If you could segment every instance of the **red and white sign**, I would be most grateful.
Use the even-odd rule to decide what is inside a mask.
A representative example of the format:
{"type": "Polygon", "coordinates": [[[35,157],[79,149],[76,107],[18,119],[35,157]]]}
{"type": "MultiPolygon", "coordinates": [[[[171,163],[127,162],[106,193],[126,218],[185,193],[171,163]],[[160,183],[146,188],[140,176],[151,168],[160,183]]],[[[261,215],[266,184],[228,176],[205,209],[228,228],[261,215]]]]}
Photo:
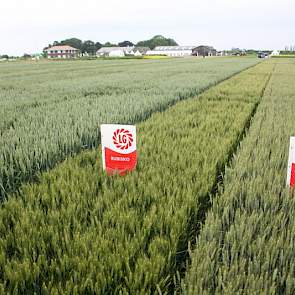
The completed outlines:
{"type": "Polygon", "coordinates": [[[115,173],[119,173],[120,175],[124,175],[127,171],[131,171],[135,169],[137,163],[136,140],[136,127],[132,125],[103,124],[101,126],[101,139],[102,149],[103,167],[107,174],[111,175],[115,173]]]}
{"type": "Polygon", "coordinates": [[[290,141],[289,156],[288,164],[287,179],[287,186],[294,187],[295,185],[295,137],[290,137],[290,141]]]}

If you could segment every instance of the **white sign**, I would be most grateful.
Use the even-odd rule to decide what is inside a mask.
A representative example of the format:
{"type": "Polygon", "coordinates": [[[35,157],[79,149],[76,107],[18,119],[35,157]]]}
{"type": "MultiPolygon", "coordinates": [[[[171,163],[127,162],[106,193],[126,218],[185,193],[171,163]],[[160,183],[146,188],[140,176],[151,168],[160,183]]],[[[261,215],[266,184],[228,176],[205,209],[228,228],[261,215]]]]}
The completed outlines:
{"type": "Polygon", "coordinates": [[[288,162],[287,179],[287,186],[293,187],[294,185],[295,187],[295,137],[290,137],[289,157],[288,162]]]}
{"type": "Polygon", "coordinates": [[[101,126],[101,139],[102,151],[103,167],[109,175],[113,174],[117,172],[123,176],[127,171],[131,171],[135,169],[137,161],[136,142],[136,127],[133,125],[104,124],[103,124],[101,126]]]}

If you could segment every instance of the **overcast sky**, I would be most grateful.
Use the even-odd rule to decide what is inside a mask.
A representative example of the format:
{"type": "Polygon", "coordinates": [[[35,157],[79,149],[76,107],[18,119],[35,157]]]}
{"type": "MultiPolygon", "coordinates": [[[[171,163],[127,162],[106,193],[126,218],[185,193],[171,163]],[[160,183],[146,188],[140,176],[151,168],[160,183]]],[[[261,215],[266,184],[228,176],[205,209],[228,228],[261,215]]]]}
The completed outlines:
{"type": "Polygon", "coordinates": [[[295,45],[295,0],[268,1],[264,0],[201,0],[145,0],[51,0],[47,1],[37,0],[2,0],[0,7],[0,54],[19,55],[26,53],[34,53],[41,52],[44,47],[55,40],[61,40],[66,38],[75,37],[85,40],[118,42],[128,40],[135,42],[146,39],[158,34],[173,38],[181,45],[196,45],[205,44],[212,45],[219,50],[233,47],[263,49],[282,49],[287,45],[295,45]]]}

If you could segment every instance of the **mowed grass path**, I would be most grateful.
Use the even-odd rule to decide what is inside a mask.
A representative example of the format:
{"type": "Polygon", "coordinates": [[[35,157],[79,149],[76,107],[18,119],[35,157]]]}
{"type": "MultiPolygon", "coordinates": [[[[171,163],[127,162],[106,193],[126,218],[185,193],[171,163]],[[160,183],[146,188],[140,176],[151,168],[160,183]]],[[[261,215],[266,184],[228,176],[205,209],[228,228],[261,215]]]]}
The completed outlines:
{"type": "Polygon", "coordinates": [[[68,159],[51,171],[39,176],[38,183],[23,186],[18,194],[10,196],[0,209],[0,289],[4,292],[16,292],[23,293],[34,292],[46,294],[64,293],[71,294],[144,294],[169,291],[173,286],[173,278],[177,270],[181,253],[186,250],[188,241],[191,237],[192,225],[196,225],[213,188],[216,184],[216,178],[231,157],[261,98],[272,71],[273,65],[268,63],[262,63],[206,91],[198,97],[180,102],[166,111],[154,114],[146,121],[138,125],[138,149],[139,161],[136,171],[124,177],[107,177],[101,168],[101,156],[99,148],[68,159]]]}
{"type": "Polygon", "coordinates": [[[132,123],[144,120],[156,111],[162,111],[180,100],[195,96],[205,89],[258,62],[256,58],[210,58],[206,59],[190,58],[188,59],[103,61],[78,61],[23,63],[6,63],[0,64],[0,200],[9,192],[16,190],[22,182],[35,180],[36,173],[47,170],[70,155],[77,153],[86,148],[96,147],[100,141],[99,124],[104,123],[132,123]]]}

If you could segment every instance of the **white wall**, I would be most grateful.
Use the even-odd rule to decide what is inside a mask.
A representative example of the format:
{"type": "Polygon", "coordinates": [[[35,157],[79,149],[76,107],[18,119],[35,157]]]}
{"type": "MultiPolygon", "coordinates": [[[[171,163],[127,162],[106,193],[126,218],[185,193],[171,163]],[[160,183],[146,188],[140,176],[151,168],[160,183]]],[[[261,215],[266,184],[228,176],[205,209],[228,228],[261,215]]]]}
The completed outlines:
{"type": "Polygon", "coordinates": [[[146,53],[146,55],[164,55],[173,57],[177,57],[188,56],[192,55],[192,50],[162,50],[151,50],[146,53]]]}
{"type": "Polygon", "coordinates": [[[111,51],[109,54],[109,57],[121,57],[125,56],[125,54],[123,50],[113,50],[115,51],[111,51]]]}

